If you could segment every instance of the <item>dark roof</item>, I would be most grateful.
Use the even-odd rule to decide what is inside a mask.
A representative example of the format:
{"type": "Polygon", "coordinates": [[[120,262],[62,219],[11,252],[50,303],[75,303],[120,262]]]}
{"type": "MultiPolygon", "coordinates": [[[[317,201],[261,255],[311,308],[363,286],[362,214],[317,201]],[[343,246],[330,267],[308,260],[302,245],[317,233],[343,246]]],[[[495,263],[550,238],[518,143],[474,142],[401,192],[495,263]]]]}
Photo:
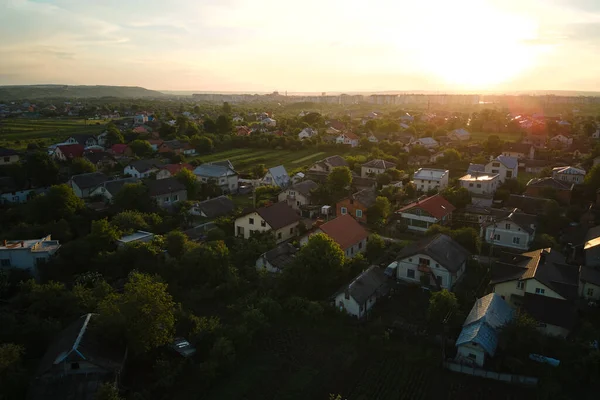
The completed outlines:
{"type": "Polygon", "coordinates": [[[174,177],[170,177],[170,178],[154,180],[147,180],[145,183],[149,190],[149,195],[152,197],[181,191],[186,190],[186,186],[174,177]]]}
{"type": "Polygon", "coordinates": [[[523,230],[531,235],[535,232],[535,227],[537,224],[538,215],[533,215],[520,212],[517,208],[510,210],[489,209],[489,214],[493,217],[495,221],[486,222],[483,226],[485,227],[499,222],[506,221],[510,221],[514,223],[519,226],[523,230]]]}
{"type": "Polygon", "coordinates": [[[544,167],[553,165],[553,161],[543,160],[534,160],[527,159],[520,161],[527,167],[544,167]]]}
{"type": "Polygon", "coordinates": [[[1,147],[0,148],[0,157],[4,157],[16,155],[18,154],[15,150],[7,148],[1,147]]]}
{"type": "Polygon", "coordinates": [[[185,148],[189,146],[189,143],[180,141],[181,140],[172,140],[168,141],[165,141],[162,143],[172,149],[181,149],[185,148]]]}
{"type": "Polygon", "coordinates": [[[84,159],[85,158],[90,161],[94,165],[101,161],[106,160],[106,159],[114,161],[114,157],[110,154],[106,152],[101,151],[99,152],[89,152],[84,155],[84,159]]]}
{"type": "Polygon", "coordinates": [[[368,167],[380,169],[388,169],[395,168],[396,164],[385,160],[379,159],[375,159],[363,164],[362,163],[362,167],[368,167]]]}
{"type": "Polygon", "coordinates": [[[525,293],[523,307],[526,312],[537,321],[565,328],[571,330],[575,324],[576,314],[576,308],[573,302],[530,293],[525,293]]]}
{"type": "Polygon", "coordinates": [[[268,224],[273,230],[276,230],[299,221],[300,217],[293,208],[292,208],[285,202],[279,202],[270,206],[257,209],[256,211],[268,224]]]}
{"type": "Polygon", "coordinates": [[[574,185],[575,184],[570,184],[556,179],[551,177],[547,177],[543,178],[534,178],[530,180],[527,184],[528,187],[534,187],[551,188],[559,190],[572,190],[574,185]]]}
{"type": "Polygon", "coordinates": [[[375,202],[377,197],[375,190],[371,189],[364,189],[352,194],[351,197],[352,199],[357,201],[367,207],[371,207],[375,202]]]}
{"type": "Polygon", "coordinates": [[[264,253],[264,258],[274,267],[280,270],[284,269],[287,266],[294,260],[294,254],[298,251],[292,244],[288,243],[283,243],[278,246],[264,253]]]}
{"type": "Polygon", "coordinates": [[[129,165],[137,170],[138,172],[143,173],[154,168],[159,169],[163,167],[165,165],[160,160],[156,159],[144,159],[142,160],[137,160],[130,163],[129,165]]]}
{"type": "Polygon", "coordinates": [[[94,135],[86,134],[73,134],[75,135],[71,135],[70,137],[75,139],[79,144],[84,145],[87,140],[91,138],[95,140],[96,140],[95,136],[94,135]]]}
{"type": "Polygon", "coordinates": [[[505,205],[511,208],[517,208],[529,214],[537,214],[543,211],[544,207],[549,203],[554,201],[553,200],[528,196],[521,195],[511,194],[505,205]]]}
{"type": "Polygon", "coordinates": [[[418,254],[424,254],[429,256],[439,263],[441,267],[446,269],[451,272],[457,272],[461,266],[470,256],[469,251],[445,234],[439,234],[434,236],[428,237],[407,246],[401,250],[397,257],[398,260],[403,259],[418,254]]]}
{"type": "Polygon", "coordinates": [[[195,206],[205,214],[207,218],[214,218],[232,213],[235,208],[233,201],[226,196],[218,196],[218,197],[200,202],[195,206]]]}
{"type": "Polygon", "coordinates": [[[112,195],[116,195],[125,184],[133,184],[141,182],[139,178],[130,177],[130,178],[119,179],[117,180],[107,181],[98,186],[103,186],[106,190],[108,192],[112,195]]]}
{"type": "Polygon", "coordinates": [[[366,303],[368,299],[375,295],[378,297],[386,295],[389,291],[388,280],[382,269],[372,264],[368,269],[364,271],[345,287],[338,291],[336,295],[340,293],[347,292],[360,306],[366,303]]]}
{"type": "Polygon", "coordinates": [[[555,250],[549,249],[540,249],[517,255],[508,253],[504,253],[500,258],[501,259],[492,266],[492,284],[515,280],[535,279],[556,292],[563,297],[567,299],[577,298],[579,279],[579,267],[565,264],[565,258],[562,254],[555,250]]]}
{"type": "Polygon", "coordinates": [[[335,241],[344,251],[362,241],[368,237],[368,233],[363,226],[347,213],[327,222],[319,227],[320,230],[335,241]]]}
{"type": "Polygon", "coordinates": [[[305,196],[310,196],[312,190],[318,187],[318,184],[311,180],[307,180],[300,182],[292,186],[290,189],[298,192],[304,195],[305,196]]]}
{"type": "Polygon", "coordinates": [[[324,162],[335,168],[335,167],[339,167],[348,166],[348,164],[344,158],[338,155],[334,155],[322,160],[324,162]]]}
{"type": "Polygon", "coordinates": [[[217,165],[219,166],[228,168],[235,172],[235,170],[232,163],[231,164],[230,160],[221,160],[223,161],[218,161],[210,163],[207,164],[213,165],[217,165]]]}
{"type": "Polygon", "coordinates": [[[365,178],[356,176],[352,178],[352,184],[354,187],[361,188],[359,187],[367,188],[371,188],[376,186],[376,180],[371,178],[365,178]]]}
{"type": "Polygon", "coordinates": [[[438,219],[441,219],[446,216],[452,213],[456,208],[442,196],[438,194],[418,201],[417,201],[405,206],[396,212],[398,213],[402,213],[414,208],[419,208],[425,211],[432,216],[438,219]]]}
{"type": "Polygon", "coordinates": [[[105,182],[109,179],[104,173],[98,172],[91,172],[93,173],[88,173],[71,176],[71,180],[81,189],[87,189],[94,188],[101,184],[105,182]]]}
{"type": "Polygon", "coordinates": [[[600,286],[600,270],[597,268],[586,266],[582,266],[580,269],[580,280],[586,282],[591,283],[595,285],[600,286]]]}

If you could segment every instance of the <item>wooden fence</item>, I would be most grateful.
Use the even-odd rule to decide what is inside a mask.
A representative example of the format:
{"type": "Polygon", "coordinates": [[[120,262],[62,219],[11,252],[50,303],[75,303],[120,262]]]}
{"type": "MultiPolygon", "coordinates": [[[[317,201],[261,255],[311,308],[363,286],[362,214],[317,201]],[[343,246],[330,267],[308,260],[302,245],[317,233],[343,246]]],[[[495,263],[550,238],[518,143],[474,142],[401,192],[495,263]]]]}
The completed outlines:
{"type": "Polygon", "coordinates": [[[444,362],[445,368],[451,371],[488,379],[492,379],[512,384],[516,384],[528,386],[537,386],[538,382],[538,378],[526,376],[494,372],[481,369],[461,364],[449,361],[444,362]]]}

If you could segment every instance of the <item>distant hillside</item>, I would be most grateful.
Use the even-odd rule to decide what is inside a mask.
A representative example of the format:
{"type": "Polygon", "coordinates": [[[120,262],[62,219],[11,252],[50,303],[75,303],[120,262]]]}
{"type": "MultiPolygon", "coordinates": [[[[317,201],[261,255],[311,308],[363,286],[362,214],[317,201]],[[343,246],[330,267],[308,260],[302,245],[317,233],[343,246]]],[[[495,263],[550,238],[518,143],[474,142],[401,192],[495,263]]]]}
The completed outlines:
{"type": "Polygon", "coordinates": [[[157,97],[161,97],[165,95],[161,92],[150,90],[140,87],[114,86],[80,86],[58,85],[27,85],[23,86],[0,86],[0,100],[55,98],[92,98],[107,97],[130,98],[157,97]]]}

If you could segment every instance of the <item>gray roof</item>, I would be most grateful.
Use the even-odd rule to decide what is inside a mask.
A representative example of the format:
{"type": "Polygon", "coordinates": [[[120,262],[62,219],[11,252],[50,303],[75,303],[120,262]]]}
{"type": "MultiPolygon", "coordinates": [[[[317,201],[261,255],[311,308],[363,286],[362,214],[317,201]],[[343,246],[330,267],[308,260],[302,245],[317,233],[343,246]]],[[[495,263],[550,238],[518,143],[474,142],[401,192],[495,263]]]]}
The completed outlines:
{"type": "Polygon", "coordinates": [[[232,213],[235,208],[233,201],[226,196],[219,196],[212,199],[206,200],[199,203],[195,206],[205,214],[207,218],[214,218],[232,213]]]}
{"type": "Polygon", "coordinates": [[[147,180],[145,183],[149,190],[149,194],[151,197],[166,194],[173,193],[186,190],[186,186],[173,176],[169,178],[156,180],[147,180]]]}
{"type": "Polygon", "coordinates": [[[99,187],[101,186],[105,188],[107,192],[109,192],[112,196],[119,192],[122,187],[126,184],[133,184],[141,182],[139,178],[131,177],[129,178],[119,179],[117,180],[107,181],[97,186],[99,187]]]}
{"type": "Polygon", "coordinates": [[[574,185],[574,184],[561,181],[551,177],[547,177],[543,178],[532,178],[527,184],[528,187],[536,187],[551,188],[559,190],[572,190],[574,185]]]}
{"type": "Polygon", "coordinates": [[[292,186],[291,189],[300,193],[304,195],[305,196],[310,196],[312,190],[318,187],[318,184],[311,180],[307,180],[300,182],[292,186]]]}
{"type": "Polygon", "coordinates": [[[283,165],[278,165],[280,166],[273,167],[268,170],[268,171],[271,175],[273,178],[275,184],[280,187],[285,187],[289,184],[290,180],[290,178],[286,170],[283,165]]]}
{"type": "Polygon", "coordinates": [[[542,213],[545,206],[549,203],[555,202],[549,199],[513,194],[511,194],[505,205],[512,208],[518,208],[523,211],[527,213],[532,214],[542,213]]]}
{"type": "Polygon", "coordinates": [[[194,174],[202,177],[213,178],[217,178],[225,176],[229,176],[238,175],[235,171],[228,167],[223,165],[217,164],[202,164],[194,169],[194,174]]]}
{"type": "Polygon", "coordinates": [[[157,159],[146,159],[142,160],[137,160],[130,163],[129,165],[137,170],[138,172],[143,173],[150,170],[155,168],[158,169],[162,168],[164,165],[164,163],[157,159]]]}
{"type": "Polygon", "coordinates": [[[106,152],[102,151],[100,152],[89,152],[84,155],[84,159],[85,158],[95,165],[99,162],[105,160],[110,160],[114,161],[114,157],[110,154],[106,152]]]}
{"type": "Polygon", "coordinates": [[[469,174],[480,172],[485,172],[485,165],[481,164],[475,164],[471,163],[468,168],[467,171],[468,175],[469,174]]]}
{"type": "Polygon", "coordinates": [[[267,223],[274,231],[299,221],[300,218],[296,211],[285,202],[279,202],[270,206],[257,209],[256,211],[267,223]]]}
{"type": "Polygon", "coordinates": [[[76,175],[71,176],[71,180],[81,189],[87,189],[94,188],[101,184],[105,182],[109,179],[104,173],[98,172],[91,172],[93,173],[88,173],[76,175]]]}
{"type": "Polygon", "coordinates": [[[263,254],[263,257],[275,268],[282,270],[287,266],[290,265],[294,258],[295,253],[298,251],[292,244],[288,243],[283,243],[278,246],[270,250],[263,254]]]}
{"type": "Polygon", "coordinates": [[[0,155],[1,157],[17,155],[18,154],[15,150],[7,148],[1,147],[0,148],[0,155]]]}
{"type": "Polygon", "coordinates": [[[332,166],[333,167],[337,167],[348,166],[348,164],[344,158],[338,155],[334,155],[327,158],[323,160],[322,161],[332,166]]]}
{"type": "Polygon", "coordinates": [[[465,321],[462,330],[456,343],[456,346],[471,343],[476,343],[482,347],[489,355],[494,356],[498,342],[498,329],[507,323],[513,318],[514,312],[512,308],[496,293],[490,293],[476,301],[465,321]]]}
{"type": "Polygon", "coordinates": [[[465,261],[470,257],[470,253],[458,243],[445,234],[439,234],[434,236],[428,237],[409,245],[400,251],[396,259],[403,259],[410,256],[418,254],[425,254],[432,258],[440,264],[440,267],[444,268],[451,272],[457,272],[465,261]]]}
{"type": "Polygon", "coordinates": [[[235,170],[232,163],[231,164],[230,160],[221,160],[223,161],[218,161],[210,163],[207,163],[211,165],[216,165],[229,168],[230,169],[233,171],[235,171],[235,170]]]}
{"type": "Polygon", "coordinates": [[[362,204],[367,207],[371,207],[375,202],[377,196],[375,190],[371,189],[364,189],[352,194],[351,197],[354,200],[358,201],[362,204]]]}
{"type": "Polygon", "coordinates": [[[496,160],[503,164],[505,166],[510,169],[515,169],[518,165],[518,160],[515,158],[502,155],[496,156],[496,160]]]}
{"type": "Polygon", "coordinates": [[[383,270],[378,267],[379,266],[372,265],[355,278],[352,282],[336,293],[348,292],[351,297],[360,305],[365,304],[369,298],[375,295],[378,297],[386,295],[389,292],[388,279],[383,270]]]}
{"type": "Polygon", "coordinates": [[[362,167],[368,167],[380,169],[391,169],[396,167],[396,164],[385,160],[379,159],[375,159],[363,164],[362,163],[362,167]]]}

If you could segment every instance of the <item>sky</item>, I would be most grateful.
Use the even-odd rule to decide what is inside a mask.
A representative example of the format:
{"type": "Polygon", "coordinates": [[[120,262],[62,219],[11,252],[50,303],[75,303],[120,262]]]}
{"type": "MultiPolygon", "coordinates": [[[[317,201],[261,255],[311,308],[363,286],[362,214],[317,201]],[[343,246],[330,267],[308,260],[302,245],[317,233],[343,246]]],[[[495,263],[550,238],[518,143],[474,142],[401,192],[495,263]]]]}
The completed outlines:
{"type": "Polygon", "coordinates": [[[452,91],[573,90],[600,91],[600,0],[301,0],[0,0],[0,85],[54,83],[59,84],[140,86],[155,90],[334,92],[405,90],[452,91]]]}

